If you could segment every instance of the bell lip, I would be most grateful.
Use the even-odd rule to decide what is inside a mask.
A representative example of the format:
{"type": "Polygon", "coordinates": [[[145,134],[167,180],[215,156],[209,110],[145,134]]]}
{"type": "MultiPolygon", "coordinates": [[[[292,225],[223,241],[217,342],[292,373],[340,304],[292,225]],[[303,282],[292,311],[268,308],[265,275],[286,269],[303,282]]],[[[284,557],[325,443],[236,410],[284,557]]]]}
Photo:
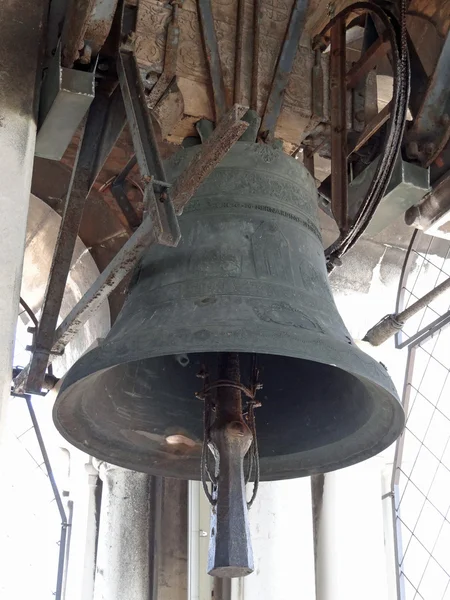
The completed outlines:
{"type": "MultiPolygon", "coordinates": [[[[318,341],[318,333],[302,329],[301,334],[302,341],[301,351],[288,353],[271,340],[273,348],[269,353],[258,347],[258,353],[292,357],[332,366],[350,374],[362,381],[365,385],[374,386],[380,389],[380,401],[384,401],[384,410],[391,410],[390,424],[382,437],[376,439],[368,449],[366,441],[362,450],[357,450],[342,457],[338,452],[341,440],[325,446],[328,455],[339,457],[326,463],[322,462],[320,467],[307,464],[300,454],[293,454],[303,466],[297,470],[295,474],[280,472],[279,465],[275,466],[276,458],[265,457],[261,459],[261,481],[271,481],[289,479],[329,472],[353,465],[375,456],[393,444],[401,434],[405,425],[405,414],[394,385],[383,366],[352,343],[352,353],[349,359],[349,343],[321,334],[322,342],[326,341],[330,354],[335,354],[336,361],[322,360],[317,355],[307,351],[306,347],[314,348],[318,341]],[[372,365],[373,376],[365,372],[364,365],[372,365]],[[338,358],[342,360],[337,367],[338,358]],[[277,472],[271,475],[272,470],[277,472]]],[[[75,437],[59,422],[58,415],[60,409],[66,404],[65,397],[77,383],[94,374],[125,363],[182,353],[185,353],[185,346],[175,347],[171,336],[172,345],[159,346],[157,351],[139,352],[134,349],[119,356],[115,352],[117,348],[117,341],[107,342],[83,355],[67,373],[53,407],[53,421],[60,434],[77,448],[101,460],[132,470],[144,472],[157,476],[168,476],[182,479],[199,480],[199,477],[186,476],[180,463],[180,474],[167,474],[151,466],[147,469],[129,460],[116,459],[112,462],[110,454],[89,446],[75,437]]],[[[240,346],[237,340],[229,346],[212,346],[203,340],[196,345],[192,344],[189,353],[218,352],[232,351],[245,353],[252,352],[244,343],[240,346]]],[[[218,328],[216,339],[227,340],[227,335],[222,328],[218,328]]],[[[240,329],[238,338],[245,339],[245,333],[240,329]]],[[[228,338],[233,339],[232,330],[228,329],[228,338]]],[[[164,330],[161,329],[160,342],[164,337],[164,330]]],[[[190,335],[191,343],[196,336],[190,335]]],[[[184,338],[180,336],[181,344],[184,338]]]]}

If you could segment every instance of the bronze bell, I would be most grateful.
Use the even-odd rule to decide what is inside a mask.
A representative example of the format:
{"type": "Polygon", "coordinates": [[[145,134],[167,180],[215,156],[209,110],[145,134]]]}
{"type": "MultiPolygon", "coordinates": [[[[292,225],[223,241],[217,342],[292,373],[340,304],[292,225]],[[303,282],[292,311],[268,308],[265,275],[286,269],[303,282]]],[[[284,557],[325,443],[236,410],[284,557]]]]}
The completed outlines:
{"type": "MultiPolygon", "coordinates": [[[[316,184],[302,164],[271,146],[239,141],[205,181],[180,217],[182,239],[177,249],[160,246],[150,248],[136,269],[123,310],[102,345],[82,357],[68,372],[54,407],[54,420],[61,434],[77,447],[94,456],[130,469],[171,477],[199,479],[203,429],[203,402],[195,395],[203,387],[198,375],[205,367],[213,378],[217,372],[217,355],[223,352],[239,353],[241,378],[245,384],[256,358],[263,388],[258,392],[257,430],[262,480],[276,480],[330,471],[367,459],[390,445],[403,429],[404,415],[393,385],[384,368],[354,345],[338,313],[329,286],[318,222],[316,184]]],[[[166,169],[175,179],[199,147],[179,151],[166,169]]]]}

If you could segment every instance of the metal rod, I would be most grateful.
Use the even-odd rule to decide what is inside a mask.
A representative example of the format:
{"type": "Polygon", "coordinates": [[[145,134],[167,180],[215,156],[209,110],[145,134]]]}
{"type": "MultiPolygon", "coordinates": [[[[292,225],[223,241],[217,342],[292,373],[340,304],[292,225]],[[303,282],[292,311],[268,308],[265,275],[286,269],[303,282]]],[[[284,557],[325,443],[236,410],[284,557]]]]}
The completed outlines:
{"type": "Polygon", "coordinates": [[[126,112],[137,160],[141,174],[146,184],[144,195],[144,202],[145,212],[148,212],[154,223],[154,232],[158,243],[171,246],[176,245],[180,238],[180,233],[172,202],[165,188],[160,189],[156,186],[158,192],[165,194],[156,199],[152,178],[163,181],[167,180],[164,168],[150,115],[146,105],[145,96],[139,71],[134,54],[129,50],[124,48],[119,51],[117,69],[126,112]]]}
{"type": "Polygon", "coordinates": [[[424,327],[415,334],[410,337],[408,337],[400,343],[396,343],[396,349],[401,349],[407,346],[414,345],[421,343],[425,339],[432,336],[435,333],[440,330],[450,322],[450,311],[441,316],[436,319],[428,325],[424,327]]]}
{"type": "Polygon", "coordinates": [[[23,396],[26,402],[30,416],[47,472],[61,520],[61,525],[60,544],[58,562],[57,576],[55,596],[56,600],[62,600],[63,584],[65,572],[68,528],[71,526],[72,516],[72,511],[69,512],[69,518],[67,517],[57,485],[54,476],[50,461],[39,425],[38,421],[35,414],[30,394],[24,394],[23,396]]]}
{"type": "Polygon", "coordinates": [[[56,590],[54,595],[57,600],[62,600],[62,596],[64,576],[65,561],[67,538],[67,526],[62,523],[59,545],[59,549],[58,564],[57,573],[56,590]]]}
{"type": "Polygon", "coordinates": [[[31,357],[26,386],[26,391],[37,393],[40,392],[49,357],[69,271],[86,200],[91,188],[92,171],[108,107],[108,98],[102,94],[97,94],[90,108],[76,157],[55,249],[38,329],[35,339],[35,349],[31,357]]]}
{"type": "Polygon", "coordinates": [[[67,518],[60,494],[56,483],[51,465],[45,445],[39,425],[33,408],[31,397],[29,394],[25,394],[24,397],[26,401],[31,420],[33,425],[42,456],[46,467],[49,479],[60,515],[62,522],[67,524],[67,518]]]}
{"type": "Polygon", "coordinates": [[[300,39],[303,31],[308,5],[308,0],[295,0],[283,44],[280,52],[262,122],[260,131],[262,136],[270,138],[274,136],[276,126],[281,110],[284,97],[284,93],[287,86],[297,52],[300,39]]]}
{"type": "Polygon", "coordinates": [[[234,92],[234,103],[241,104],[243,103],[243,92],[242,88],[244,51],[243,53],[244,36],[245,14],[245,0],[238,0],[237,15],[236,43],[235,50],[235,69],[234,92]]]}
{"type": "Polygon", "coordinates": [[[341,232],[346,232],[348,228],[348,187],[347,154],[346,85],[345,81],[346,61],[346,23],[344,18],[339,18],[331,30],[330,86],[331,116],[331,187],[332,191],[331,204],[333,215],[341,232]]]}
{"type": "Polygon", "coordinates": [[[248,107],[236,104],[232,108],[223,118],[219,123],[211,135],[201,146],[200,152],[196,155],[188,166],[180,175],[174,184],[171,189],[171,196],[177,214],[181,214],[184,207],[204,180],[212,171],[235,142],[238,140],[250,124],[239,119],[247,112],[248,107]]]}
{"type": "Polygon", "coordinates": [[[411,305],[402,311],[398,313],[386,316],[366,333],[364,340],[375,346],[382,344],[393,335],[403,328],[404,324],[412,317],[425,308],[438,297],[445,292],[450,289],[450,277],[444,281],[411,305]]]}
{"type": "Polygon", "coordinates": [[[253,0],[253,8],[254,12],[253,17],[253,47],[252,68],[251,93],[250,108],[256,112],[258,112],[258,94],[259,72],[260,39],[262,15],[262,0],[253,0]]]}
{"type": "Polygon", "coordinates": [[[151,218],[147,217],[120,250],[77,304],[65,318],[56,331],[54,346],[52,350],[56,353],[61,352],[83,325],[97,310],[109,295],[135,266],[144,249],[156,242],[151,218]]]}
{"type": "Polygon", "coordinates": [[[215,111],[215,119],[217,123],[226,112],[227,108],[226,95],[224,82],[217,39],[212,11],[211,0],[197,0],[198,9],[203,40],[205,48],[205,53],[206,61],[208,65],[210,78],[212,87],[215,111]]]}

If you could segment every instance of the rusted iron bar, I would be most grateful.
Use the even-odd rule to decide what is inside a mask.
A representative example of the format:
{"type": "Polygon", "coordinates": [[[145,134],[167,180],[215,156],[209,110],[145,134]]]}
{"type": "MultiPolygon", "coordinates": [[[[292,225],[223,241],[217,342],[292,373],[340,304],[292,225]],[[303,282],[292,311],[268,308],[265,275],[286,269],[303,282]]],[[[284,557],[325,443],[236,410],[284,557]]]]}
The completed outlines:
{"type": "Polygon", "coordinates": [[[177,244],[180,238],[179,228],[172,202],[164,186],[154,185],[153,178],[166,183],[166,176],[150,115],[146,105],[144,91],[139,72],[133,52],[127,49],[120,49],[118,58],[117,68],[126,114],[141,175],[145,183],[144,200],[145,211],[148,212],[154,222],[154,232],[158,242],[165,245],[173,246],[177,244]],[[154,187],[161,194],[157,200],[154,187]]]}
{"type": "Polygon", "coordinates": [[[345,78],[347,87],[349,89],[355,87],[359,80],[370,72],[376,65],[379,61],[381,57],[385,55],[390,47],[390,42],[386,35],[378,38],[362,55],[357,62],[354,63],[347,73],[345,78]]]}
{"type": "Polygon", "coordinates": [[[211,534],[208,561],[208,573],[213,576],[222,577],[243,577],[253,572],[253,555],[249,531],[248,510],[245,495],[245,483],[243,461],[252,443],[252,432],[243,417],[241,391],[231,384],[240,385],[240,374],[239,355],[235,353],[219,353],[218,377],[222,385],[217,388],[215,407],[215,419],[210,430],[210,446],[214,446],[214,455],[218,457],[219,468],[215,507],[211,519],[211,534]]]}
{"type": "Polygon", "coordinates": [[[54,339],[54,335],[64,293],[68,274],[86,200],[91,188],[92,172],[101,138],[106,115],[109,105],[108,97],[98,93],[89,110],[74,166],[55,249],[38,329],[35,338],[35,347],[31,357],[26,384],[26,392],[40,393],[54,339]]]}
{"type": "Polygon", "coordinates": [[[98,149],[90,183],[93,185],[103,167],[106,160],[121,134],[126,123],[126,115],[120,87],[118,85],[111,95],[109,101],[109,105],[103,130],[102,135],[98,149]]]}
{"type": "Polygon", "coordinates": [[[278,60],[271,88],[267,102],[260,130],[261,136],[267,138],[273,138],[276,126],[281,110],[284,97],[284,93],[287,86],[297,52],[300,39],[303,32],[306,14],[308,6],[308,0],[295,0],[285,37],[278,60]]]}
{"type": "Polygon", "coordinates": [[[234,103],[241,104],[243,103],[243,92],[242,88],[243,68],[243,62],[244,54],[243,50],[244,36],[245,12],[245,0],[238,0],[236,34],[235,57],[235,68],[234,91],[234,103]]]}
{"type": "Polygon", "coordinates": [[[156,242],[152,220],[148,216],[120,250],[77,304],[62,322],[56,331],[53,351],[60,354],[69,342],[80,329],[83,324],[94,314],[108,296],[135,266],[143,250],[156,242]]]}
{"type": "Polygon", "coordinates": [[[182,213],[184,207],[193,195],[203,181],[212,171],[231,147],[241,136],[250,124],[239,119],[247,112],[248,107],[236,104],[232,108],[223,118],[210,136],[201,146],[200,152],[193,159],[186,169],[181,174],[176,181],[171,189],[171,196],[176,211],[178,215],[182,213]]]}
{"type": "Polygon", "coordinates": [[[168,25],[163,70],[158,80],[152,89],[147,99],[147,105],[152,110],[158,103],[176,75],[179,41],[180,36],[179,17],[179,9],[183,0],[174,0],[172,3],[172,18],[168,25]]]}
{"type": "Polygon", "coordinates": [[[259,71],[260,38],[261,31],[262,11],[262,0],[253,0],[253,45],[252,68],[251,93],[250,108],[258,113],[258,93],[259,71]]]}
{"type": "Polygon", "coordinates": [[[346,64],[346,23],[344,18],[340,18],[332,28],[331,33],[330,78],[331,124],[331,205],[334,218],[341,232],[346,232],[348,228],[348,184],[347,161],[347,132],[346,109],[346,84],[345,80],[346,64]]]}
{"type": "Polygon", "coordinates": [[[448,278],[418,300],[402,311],[395,314],[387,315],[366,333],[364,340],[369,342],[374,346],[380,345],[392,336],[400,331],[407,321],[429,305],[433,301],[445,292],[450,290],[450,278],[448,278]]]}
{"type": "Polygon", "coordinates": [[[215,119],[217,123],[226,112],[227,108],[226,95],[224,82],[218,46],[212,11],[211,0],[197,0],[199,14],[206,59],[208,65],[213,94],[215,111],[215,119]]]}

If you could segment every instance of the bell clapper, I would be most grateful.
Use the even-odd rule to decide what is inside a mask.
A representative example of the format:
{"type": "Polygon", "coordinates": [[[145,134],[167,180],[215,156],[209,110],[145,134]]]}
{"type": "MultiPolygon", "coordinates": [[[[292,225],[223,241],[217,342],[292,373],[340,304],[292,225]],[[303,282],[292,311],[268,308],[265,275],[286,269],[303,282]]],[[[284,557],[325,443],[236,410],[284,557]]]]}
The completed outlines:
{"type": "Polygon", "coordinates": [[[218,374],[220,379],[210,385],[207,377],[203,374],[205,381],[203,396],[205,403],[205,434],[204,453],[202,463],[202,479],[206,493],[212,505],[211,532],[208,565],[208,573],[213,576],[222,577],[240,577],[250,574],[253,570],[253,558],[248,517],[248,510],[255,497],[259,478],[259,461],[257,455],[254,414],[255,402],[254,395],[259,386],[256,382],[257,370],[253,369],[254,384],[251,391],[241,384],[239,354],[228,352],[219,354],[218,374]],[[249,481],[253,467],[256,467],[254,492],[251,501],[247,503],[245,492],[245,484],[249,481]],[[246,418],[243,413],[242,391],[250,398],[246,418]],[[208,449],[214,459],[214,474],[207,468],[207,455],[208,449]],[[244,458],[248,455],[248,473],[244,475],[244,458]],[[208,477],[212,484],[212,495],[208,490],[205,481],[208,477]],[[211,406],[211,390],[215,390],[214,407],[211,406]],[[211,415],[213,411],[214,419],[211,425],[211,415]]]}

